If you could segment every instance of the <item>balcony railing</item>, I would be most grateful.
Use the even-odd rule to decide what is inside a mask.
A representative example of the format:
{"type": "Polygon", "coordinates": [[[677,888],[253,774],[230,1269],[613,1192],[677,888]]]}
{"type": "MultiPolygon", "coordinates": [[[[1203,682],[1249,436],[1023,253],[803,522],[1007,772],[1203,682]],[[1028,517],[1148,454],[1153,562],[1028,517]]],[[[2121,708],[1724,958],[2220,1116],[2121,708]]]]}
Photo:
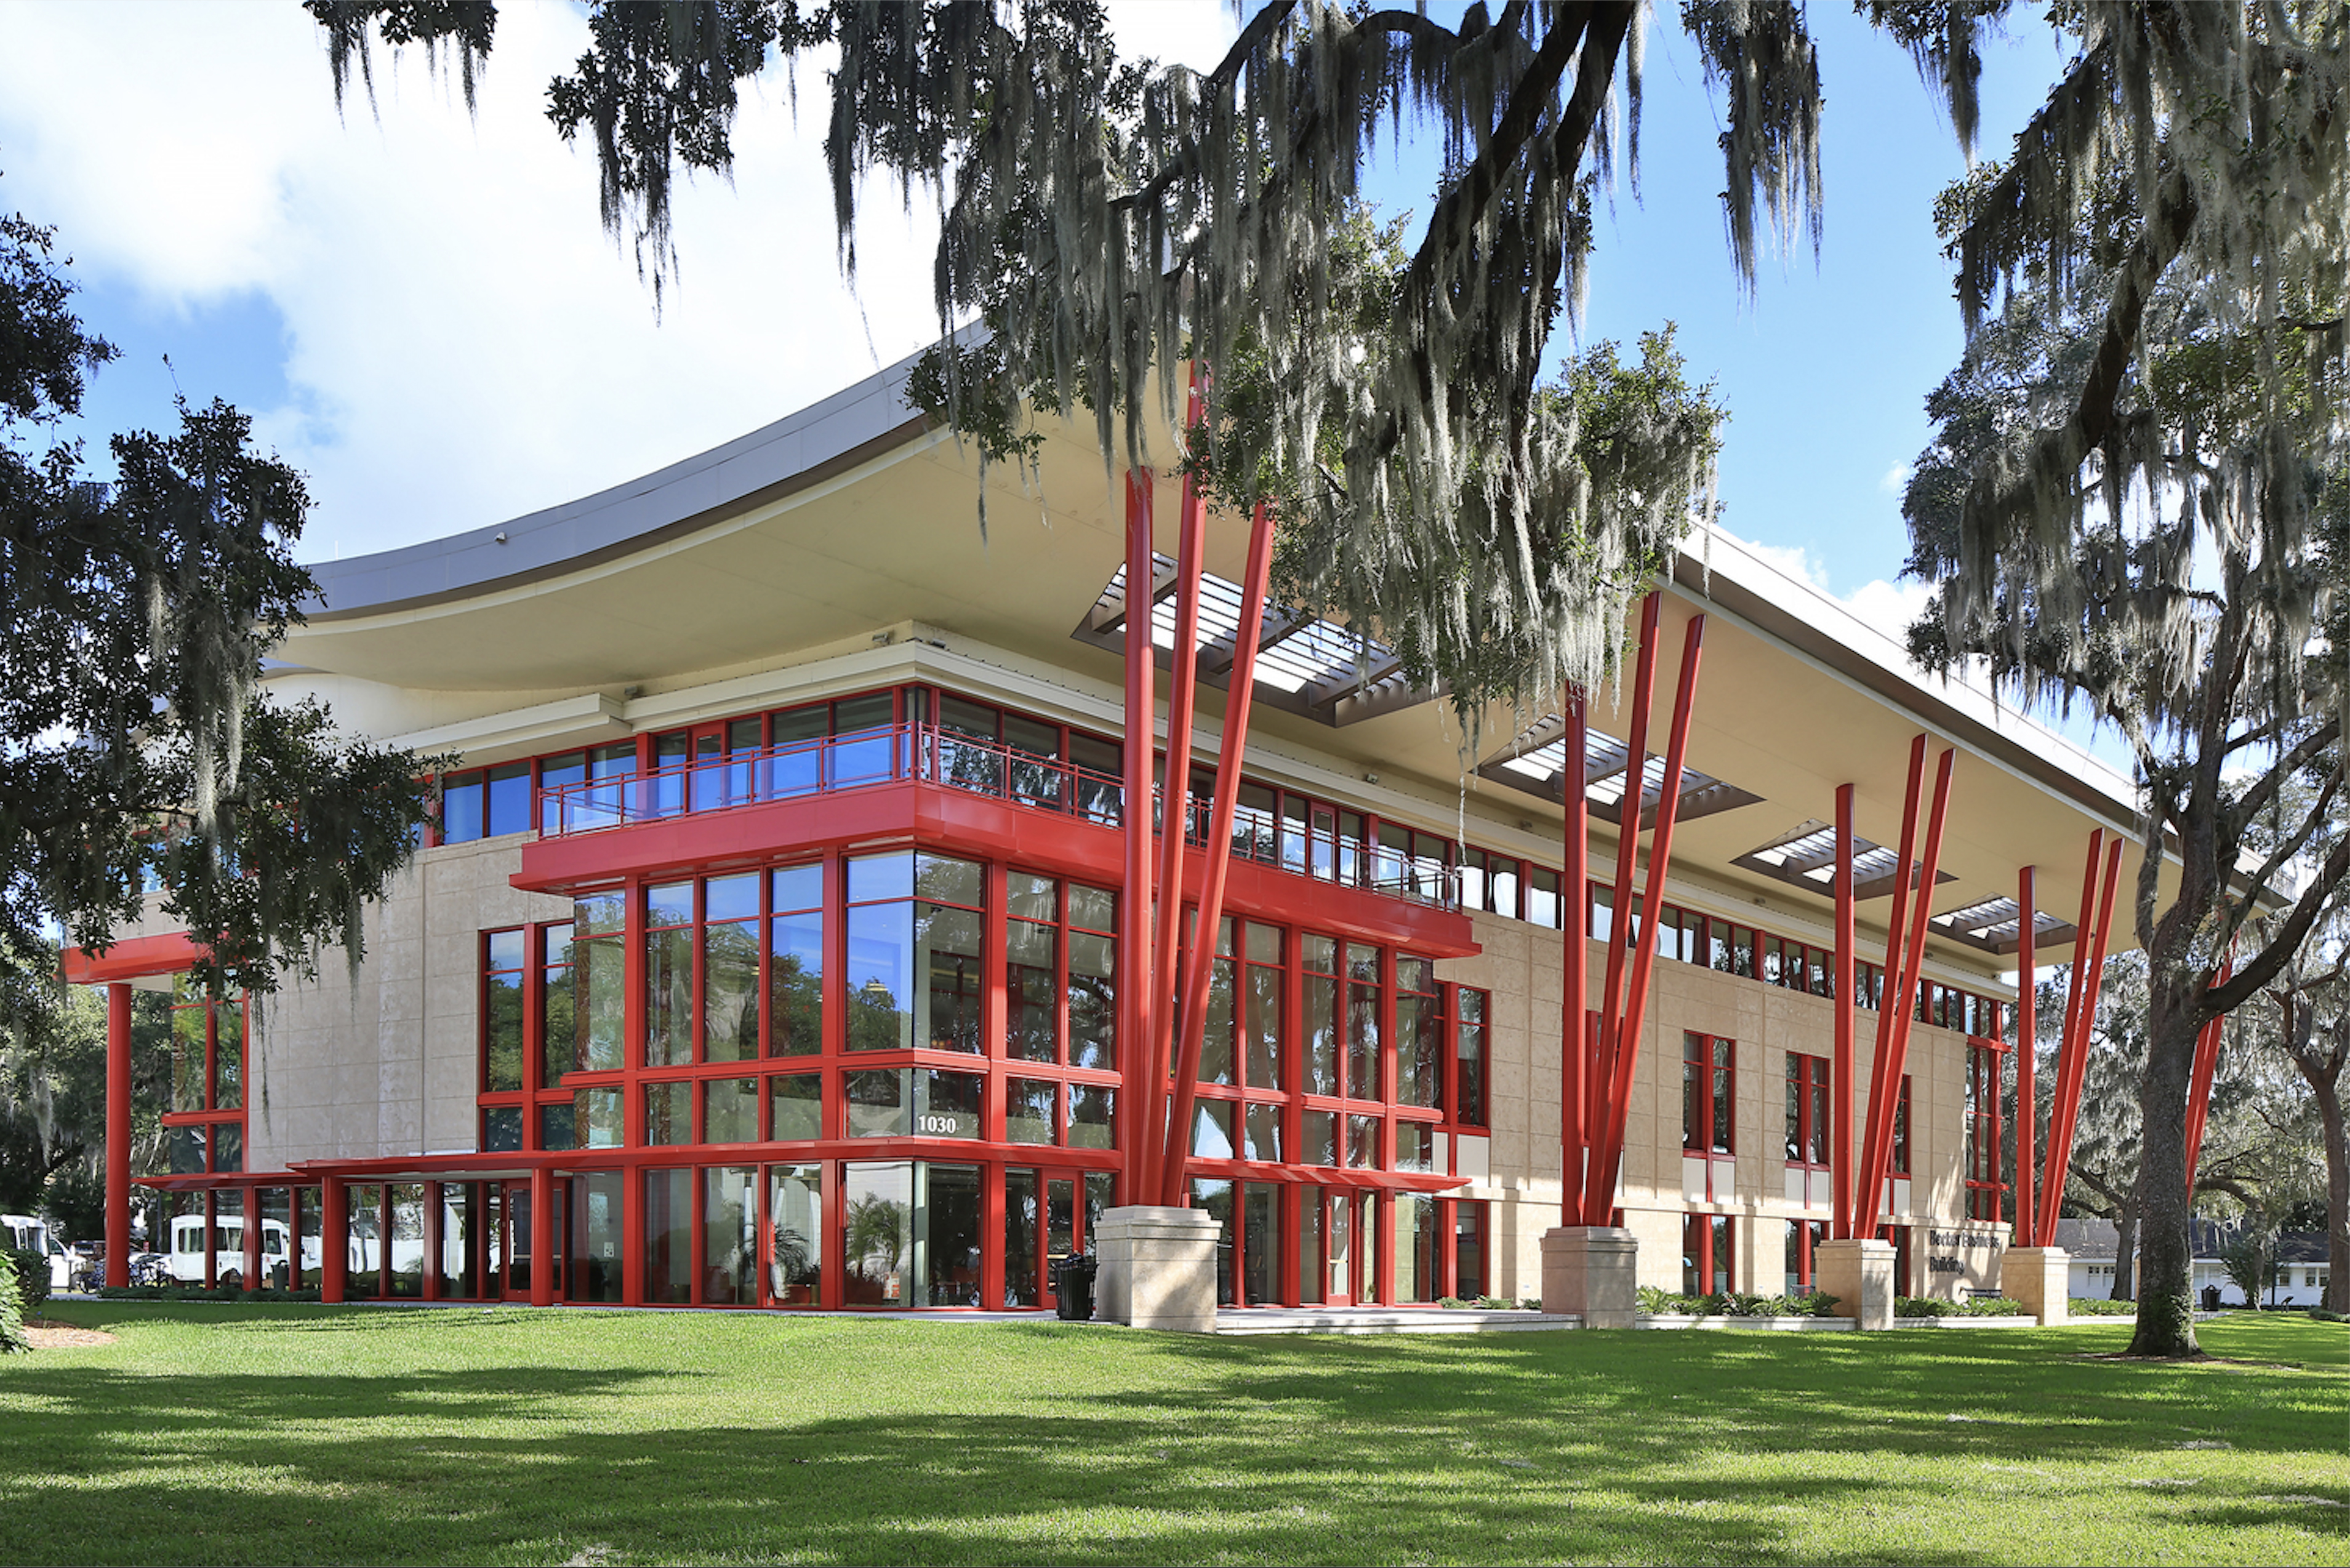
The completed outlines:
{"type": "MultiPolygon", "coordinates": [[[[563,837],[762,804],[811,797],[901,782],[923,782],[1116,828],[1124,823],[1124,780],[1114,775],[931,724],[910,723],[727,754],[649,774],[572,783],[538,791],[536,817],[544,837],[563,837]]],[[[1457,872],[1439,861],[1376,844],[1305,836],[1265,811],[1243,808],[1235,815],[1232,848],[1237,856],[1279,869],[1446,909],[1457,908],[1457,872]]],[[[1209,802],[1194,797],[1188,814],[1186,842],[1205,845],[1211,816],[1209,802]]],[[[1162,812],[1154,789],[1154,829],[1162,812]]]]}

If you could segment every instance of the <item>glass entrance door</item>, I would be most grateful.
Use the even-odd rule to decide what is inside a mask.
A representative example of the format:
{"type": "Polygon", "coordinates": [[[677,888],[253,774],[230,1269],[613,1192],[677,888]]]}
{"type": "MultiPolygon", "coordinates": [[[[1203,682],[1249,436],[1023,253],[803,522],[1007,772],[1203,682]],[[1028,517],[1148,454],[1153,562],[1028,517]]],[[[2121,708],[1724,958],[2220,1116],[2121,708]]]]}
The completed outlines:
{"type": "Polygon", "coordinates": [[[1357,1275],[1354,1252],[1354,1194],[1344,1190],[1325,1192],[1327,1280],[1325,1300],[1330,1306],[1347,1306],[1357,1301],[1357,1275]]]}
{"type": "MultiPolygon", "coordinates": [[[[533,1210],[530,1182],[504,1182],[494,1232],[497,1254],[492,1272],[496,1293],[506,1301],[527,1302],[531,1294],[537,1220],[533,1210]]],[[[557,1182],[551,1192],[553,1212],[547,1218],[553,1282],[556,1297],[564,1295],[567,1182],[557,1182]]]]}

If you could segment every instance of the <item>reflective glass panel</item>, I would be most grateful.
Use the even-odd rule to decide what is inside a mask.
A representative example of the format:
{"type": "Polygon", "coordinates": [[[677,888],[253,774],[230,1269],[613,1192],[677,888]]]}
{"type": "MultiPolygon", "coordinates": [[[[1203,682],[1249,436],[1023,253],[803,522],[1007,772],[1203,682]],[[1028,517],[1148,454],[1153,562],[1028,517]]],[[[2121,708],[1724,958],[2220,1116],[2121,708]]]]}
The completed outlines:
{"type": "Polygon", "coordinates": [[[660,1146],[687,1144],[692,1141],[692,1110],[693,1085],[689,1081],[650,1084],[644,1086],[646,1144],[660,1146]]]}
{"type": "Polygon", "coordinates": [[[580,1147],[619,1147],[624,1141],[622,1093],[617,1089],[592,1089],[575,1092],[573,1108],[575,1134],[580,1147]]]}
{"type": "Polygon", "coordinates": [[[773,1305],[812,1307],[821,1305],[821,1272],[826,1251],[821,1166],[769,1166],[768,1196],[771,1237],[767,1288],[773,1305]]]}
{"type": "Polygon", "coordinates": [[[822,1137],[821,1076],[816,1074],[776,1075],[768,1079],[771,1106],[771,1138],[777,1141],[814,1140],[822,1137]]]}
{"type": "Polygon", "coordinates": [[[1115,1089],[1106,1085],[1075,1084],[1069,1085],[1069,1110],[1068,1146],[1075,1147],[1107,1149],[1115,1147],[1115,1089]]]}
{"type": "Polygon", "coordinates": [[[704,1084],[704,1143],[758,1142],[759,1079],[751,1077],[706,1080],[704,1084]]]}
{"type": "Polygon", "coordinates": [[[721,1167],[703,1169],[703,1240],[702,1301],[712,1304],[757,1304],[757,1238],[756,1169],[744,1167],[721,1167]]]}
{"type": "Polygon", "coordinates": [[[847,1137],[907,1137],[911,1131],[910,1075],[907,1069],[849,1072],[845,1077],[847,1137]]]}
{"type": "Polygon", "coordinates": [[[982,1170],[974,1166],[924,1164],[917,1166],[917,1237],[920,1251],[919,1270],[925,1282],[927,1305],[979,1307],[985,1304],[981,1294],[982,1247],[982,1170]]]}
{"type": "Polygon", "coordinates": [[[1006,1079],[1005,1140],[1014,1143],[1049,1145],[1055,1142],[1055,1112],[1060,1085],[1055,1081],[1014,1078],[1006,1079]]]}
{"type": "Polygon", "coordinates": [[[983,1135],[983,1077],[979,1075],[922,1069],[915,1071],[914,1083],[917,1093],[914,1130],[917,1136],[976,1140],[983,1135]]]}
{"type": "Polygon", "coordinates": [[[847,1162],[841,1167],[844,1193],[843,1298],[845,1305],[903,1307],[909,1304],[909,1275],[913,1251],[913,1167],[910,1161],[847,1162]]]}
{"type": "Polygon", "coordinates": [[[691,1300],[693,1171],[689,1168],[650,1169],[644,1173],[643,1299],[649,1303],[685,1303],[691,1300]]]}

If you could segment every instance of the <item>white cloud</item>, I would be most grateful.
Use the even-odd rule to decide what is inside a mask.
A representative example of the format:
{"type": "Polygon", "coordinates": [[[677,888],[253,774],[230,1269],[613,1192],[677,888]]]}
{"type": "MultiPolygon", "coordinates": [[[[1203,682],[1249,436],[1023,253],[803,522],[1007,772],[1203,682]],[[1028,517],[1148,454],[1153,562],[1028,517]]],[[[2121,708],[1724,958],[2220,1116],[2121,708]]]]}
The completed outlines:
{"type": "MultiPolygon", "coordinates": [[[[355,83],[347,115],[338,118],[317,27],[297,5],[183,3],[0,6],[0,135],[9,205],[56,224],[83,274],[118,278],[165,306],[186,309],[257,290],[284,317],[286,406],[255,410],[259,435],[310,475],[317,504],[305,554],[363,553],[473,526],[577,496],[700,451],[801,408],[919,348],[937,332],[929,276],[935,222],[877,192],[859,237],[857,286],[841,280],[821,146],[826,99],[822,71],[802,67],[797,122],[779,72],[742,108],[733,181],[695,181],[674,202],[681,274],[657,321],[650,291],[597,223],[593,155],[564,146],[543,114],[545,85],[585,47],[583,14],[577,6],[506,6],[473,118],[448,78],[432,78],[419,52],[376,62],[377,113],[355,83]]],[[[1222,6],[1122,5],[1134,48],[1212,61],[1232,36],[1222,6]]]]}
{"type": "Polygon", "coordinates": [[[1830,592],[1827,577],[1824,568],[1811,558],[1808,549],[1802,545],[1783,546],[1742,540],[1743,548],[1775,568],[1825,593],[1830,592]]]}
{"type": "Polygon", "coordinates": [[[1894,582],[1877,579],[1839,598],[1859,619],[1898,643],[1906,645],[1908,629],[1923,611],[1934,590],[1930,584],[1911,580],[1894,582]]]}
{"type": "Polygon", "coordinates": [[[1903,493],[1914,472],[1912,465],[1907,462],[1898,462],[1888,469],[1880,480],[1878,487],[1881,493],[1889,495],[1899,495],[1903,493]]]}

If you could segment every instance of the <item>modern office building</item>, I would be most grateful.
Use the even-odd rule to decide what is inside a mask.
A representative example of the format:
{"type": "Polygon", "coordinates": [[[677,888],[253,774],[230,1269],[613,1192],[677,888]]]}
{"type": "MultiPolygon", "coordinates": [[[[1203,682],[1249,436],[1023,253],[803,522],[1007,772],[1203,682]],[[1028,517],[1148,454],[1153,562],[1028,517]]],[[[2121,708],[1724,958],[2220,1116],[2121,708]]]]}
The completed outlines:
{"type": "MultiPolygon", "coordinates": [[[[205,1278],[300,1274],[330,1295],[847,1308],[1049,1306],[1049,1259],[1085,1247],[1103,1210],[1131,1201],[1142,1046],[1121,1034],[1125,764],[1124,624],[1149,605],[1162,664],[1174,658],[1173,561],[1129,594],[1123,488],[1086,431],[1055,429],[1031,485],[997,468],[983,534],[972,457],[904,403],[902,367],[724,446],[579,501],[430,544],[317,567],[323,601],[279,650],[273,687],[325,700],[345,726],[451,762],[438,827],[391,898],[366,913],[366,958],[247,1007],[185,1002],[175,1040],[169,1200],[205,1278]]],[[[1258,627],[1254,697],[1190,1137],[1189,1201],[1222,1220],[1219,1292],[1234,1305],[1535,1296],[1543,1231],[1560,1223],[1563,944],[1587,938],[1594,1001],[1625,933],[1610,857],[1627,811],[1655,816],[1666,769],[1627,766],[1630,692],[1593,694],[1584,776],[1566,782],[1558,715],[1491,711],[1472,736],[1378,643],[1274,609],[1258,627]],[[1564,789],[1582,789],[1594,824],[1587,885],[1562,886],[1564,789]]],[[[1690,618],[1709,621],[1625,1130],[1620,1222],[1637,1237],[1642,1284],[1771,1293],[1805,1284],[1828,1221],[1837,1100],[1866,1107],[1913,736],[1958,752],[1882,1199],[1902,1292],[1993,1286],[2005,1244],[1999,1088],[2010,1076],[2020,869],[2036,866],[2043,962],[2070,954],[2085,839],[2131,822],[2129,781],[1970,688],[1920,680],[1887,639],[1725,535],[1692,542],[1662,595],[1663,692],[1690,618]],[[1834,1074],[1835,800],[1852,785],[1857,1070],[1834,1074]]],[[[1194,788],[1205,796],[1239,626],[1243,522],[1215,519],[1209,529],[1194,788]]],[[[169,987],[189,939],[151,922],[71,971],[96,984],[169,987]]]]}

